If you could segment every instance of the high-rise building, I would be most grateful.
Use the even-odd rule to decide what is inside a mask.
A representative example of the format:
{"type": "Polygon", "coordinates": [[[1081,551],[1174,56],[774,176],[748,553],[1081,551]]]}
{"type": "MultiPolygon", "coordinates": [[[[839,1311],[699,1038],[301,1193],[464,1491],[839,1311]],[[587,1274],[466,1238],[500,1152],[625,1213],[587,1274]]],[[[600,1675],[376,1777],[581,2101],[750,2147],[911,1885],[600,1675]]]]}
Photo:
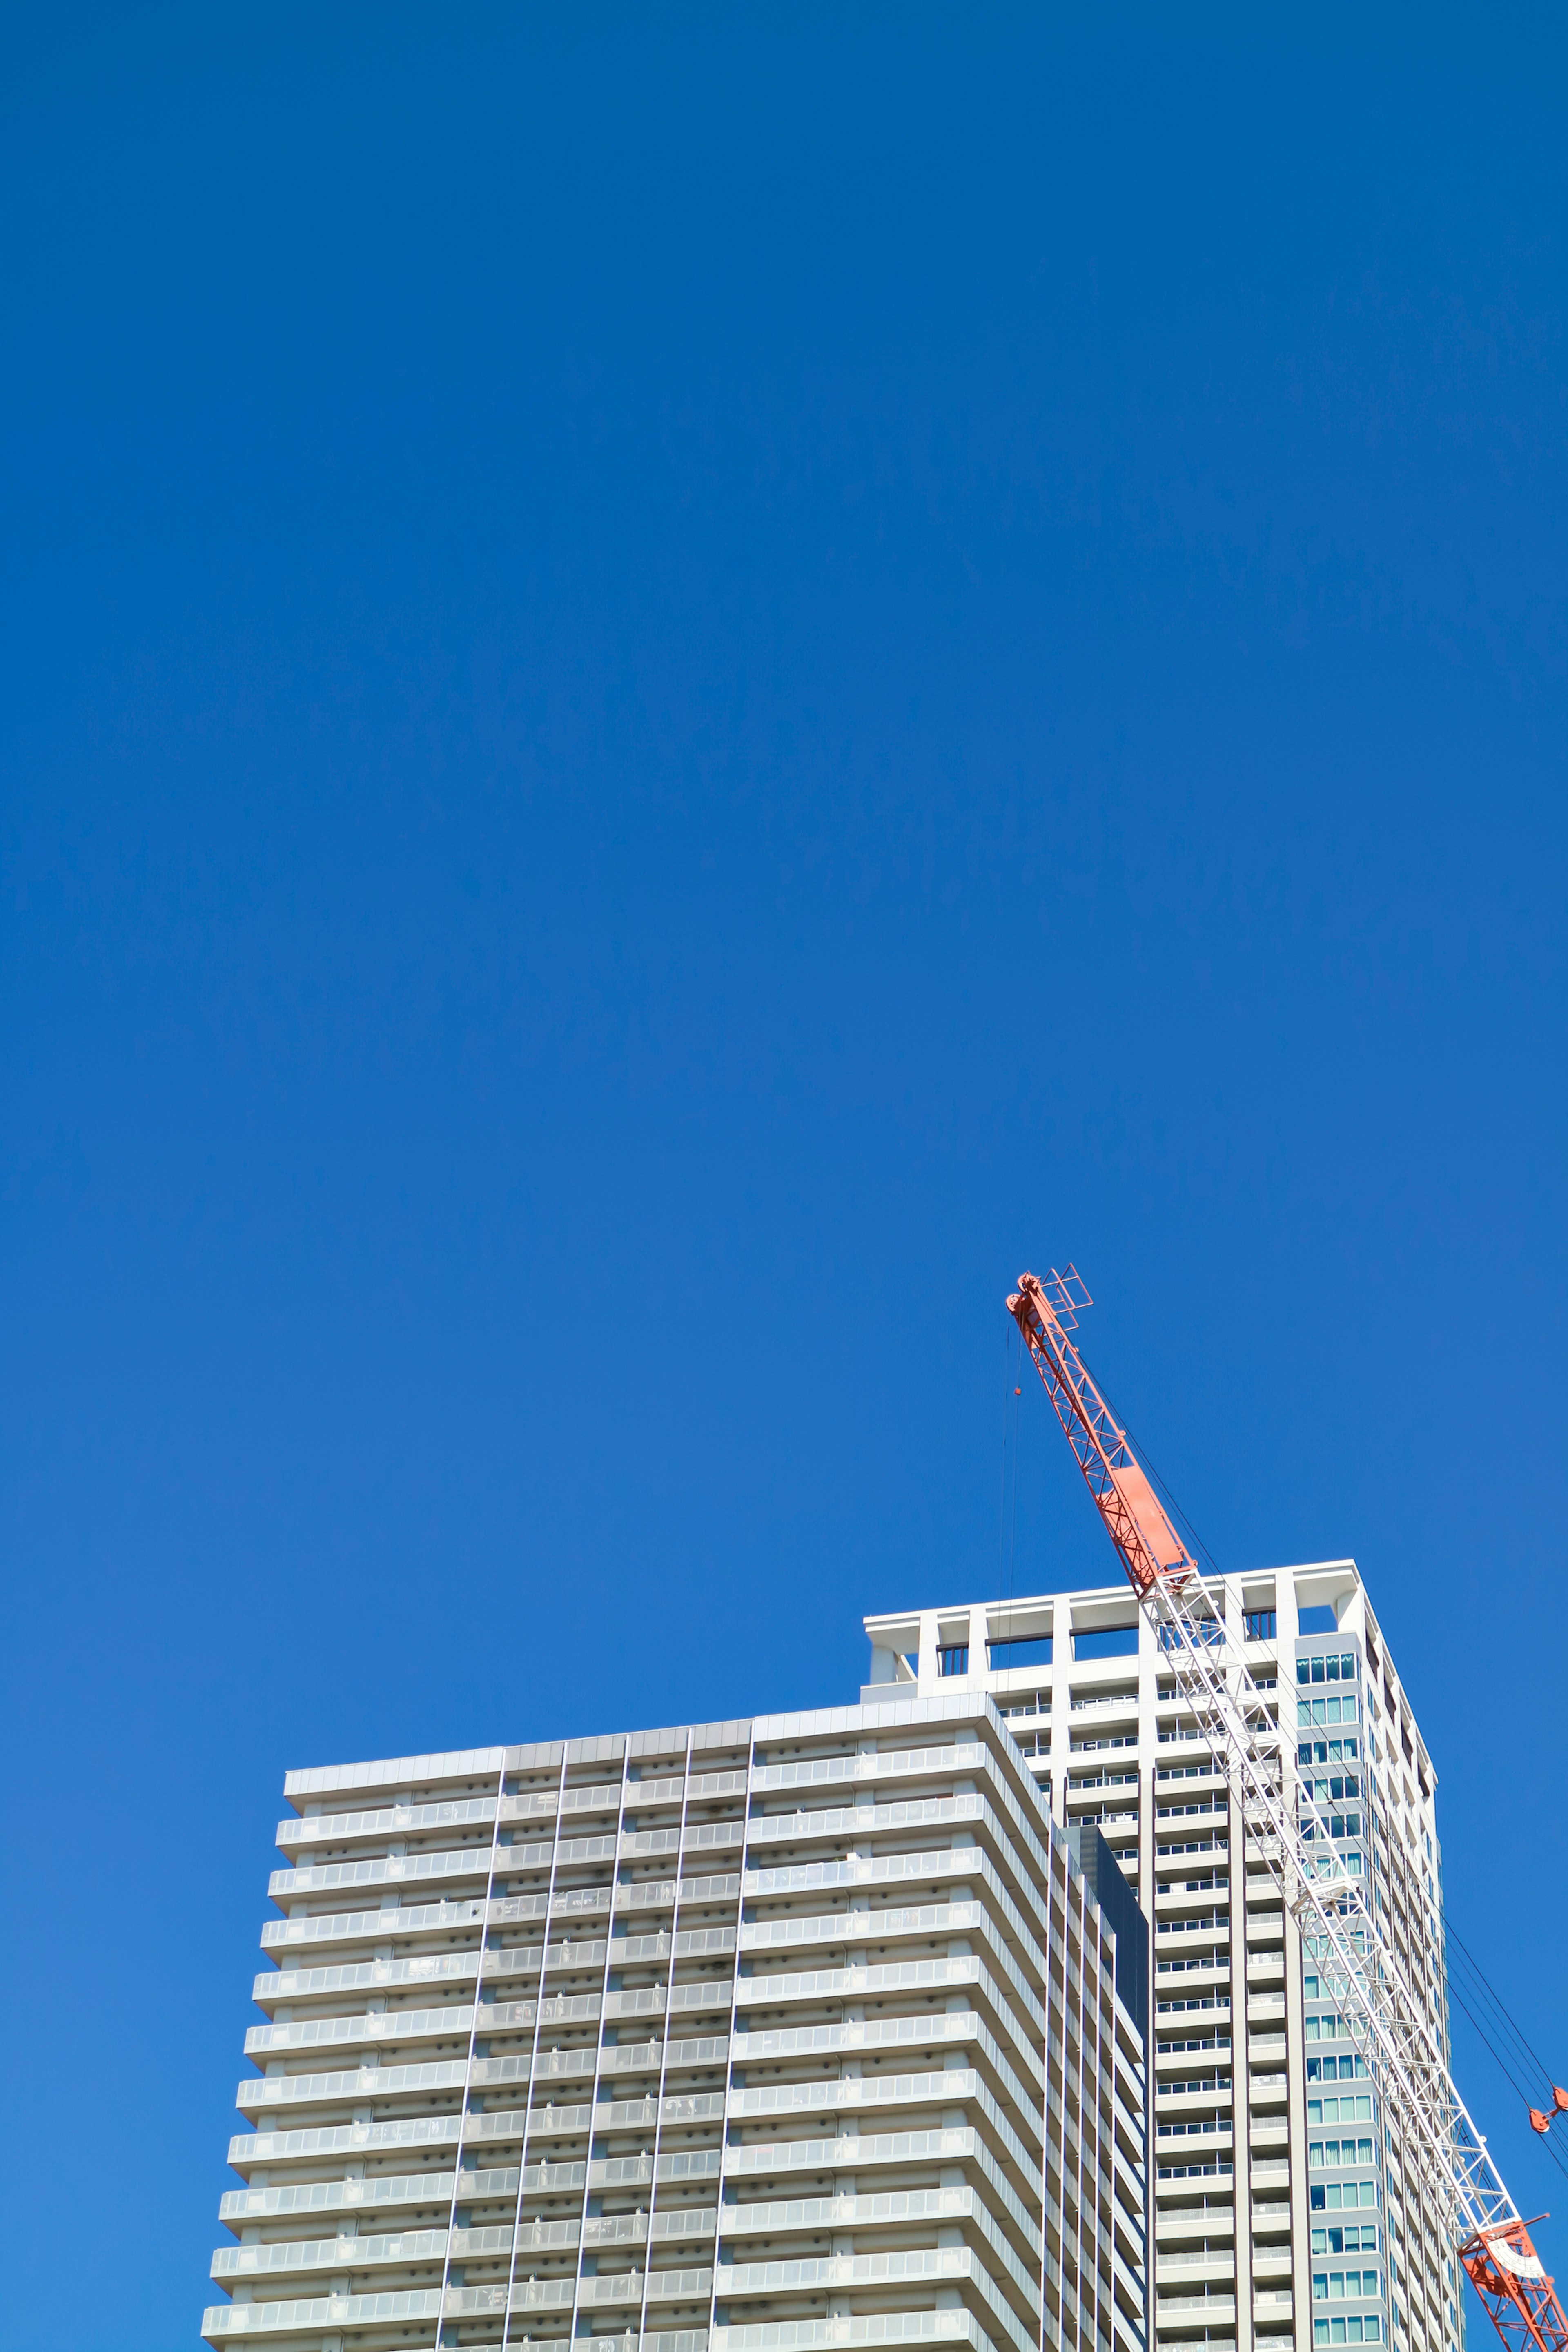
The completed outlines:
{"type": "MultiPolygon", "coordinates": [[[[1443,2352],[1463,2341],[1462,2308],[1453,2263],[1405,2158],[1399,2116],[1383,2113],[1363,2058],[1343,2029],[1313,1940],[1298,1932],[1259,1853],[1244,1850],[1239,1815],[1127,1586],[868,1617],[872,1659],[867,1701],[890,1685],[918,1696],[980,1688],[994,1697],[1058,1823],[1099,1828],[1153,1924],[1151,2179],[1157,2343],[1168,2352],[1244,2352],[1390,2342],[1401,2352],[1443,2352]]],[[[1434,1769],[1353,1562],[1343,1560],[1215,1580],[1226,1630],[1272,1700],[1287,1786],[1310,1781],[1348,1872],[1363,1876],[1394,1956],[1447,2047],[1434,1769]]]]}
{"type": "Polygon", "coordinates": [[[289,1772],[265,1949],[230,2163],[244,2183],[224,2197],[214,2276],[229,2298],[205,2312],[203,2333],[215,2347],[252,2336],[295,2352],[412,2352],[433,2345],[566,2347],[585,2337],[658,2352],[808,2352],[811,2347],[966,2344],[980,2351],[1144,2352],[1147,1927],[1093,1828],[1071,1839],[1053,1824],[1017,1747],[980,1687],[933,1684],[929,1693],[881,1690],[861,1707],[289,1772]]]}

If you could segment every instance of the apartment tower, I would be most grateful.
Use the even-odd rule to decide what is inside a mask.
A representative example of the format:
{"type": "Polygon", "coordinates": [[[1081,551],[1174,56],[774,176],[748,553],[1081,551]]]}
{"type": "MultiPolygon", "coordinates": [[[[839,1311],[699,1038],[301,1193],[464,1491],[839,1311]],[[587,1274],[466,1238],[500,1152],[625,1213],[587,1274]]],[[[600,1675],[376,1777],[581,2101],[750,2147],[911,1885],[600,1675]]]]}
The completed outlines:
{"type": "MultiPolygon", "coordinates": [[[[1312,1941],[1298,1933],[1258,1853],[1244,1851],[1239,1816],[1128,1588],[1123,1584],[866,1619],[872,1651],[868,1701],[889,1685],[919,1696],[980,1688],[995,1699],[1056,1821],[1070,1833],[1097,1828],[1112,1848],[1152,1930],[1150,2162],[1155,2338],[1163,2352],[1265,2352],[1390,2342],[1401,2352],[1458,2352],[1464,2328],[1455,2270],[1404,2151],[1398,2116],[1383,2114],[1364,2062],[1342,2027],[1312,1941]]],[[[1271,1700],[1287,1788],[1310,1780],[1349,1873],[1364,1876],[1394,1957],[1447,2046],[1435,1771],[1353,1562],[1344,1560],[1226,1579],[1215,1584],[1225,1630],[1271,1700]]]]}
{"type": "Polygon", "coordinates": [[[215,2279],[226,2296],[204,2315],[209,2344],[256,2338],[293,2352],[417,2352],[417,2347],[614,2345],[654,2352],[808,2352],[816,2346],[971,2345],[975,2352],[1141,2351],[1144,2347],[1147,1927],[1096,1831],[1064,1832],[978,1677],[953,1679],[932,1665],[926,1689],[880,1689],[860,1707],[289,1772],[247,2059],[215,2279]]]}

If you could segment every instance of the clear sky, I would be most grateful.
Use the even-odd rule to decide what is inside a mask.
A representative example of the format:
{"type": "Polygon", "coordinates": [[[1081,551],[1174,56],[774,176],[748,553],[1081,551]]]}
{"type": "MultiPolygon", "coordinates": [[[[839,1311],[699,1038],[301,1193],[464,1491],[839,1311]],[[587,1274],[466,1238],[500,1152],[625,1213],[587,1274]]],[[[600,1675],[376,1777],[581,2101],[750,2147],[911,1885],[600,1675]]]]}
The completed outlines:
{"type": "MultiPolygon", "coordinates": [[[[1224,1568],[1356,1556],[1438,1767],[1449,1906],[1558,2074],[1567,2075],[1563,1725],[1565,561],[1564,28],[1551,10],[974,9],[72,8],[0,22],[5,1394],[6,1998],[5,2345],[151,2352],[195,2343],[286,1767],[847,1699],[862,1679],[861,1612],[1112,1574],[1114,1562],[1039,1394],[1025,1394],[1016,1536],[998,1529],[1010,1284],[1024,1265],[1076,1259],[1095,1292],[1089,1357],[1224,1568]]],[[[1458,2057],[1526,2212],[1564,2187],[1462,2032],[1458,2057]]],[[[1568,2193],[1542,2248],[1568,2272],[1568,2193]]]]}

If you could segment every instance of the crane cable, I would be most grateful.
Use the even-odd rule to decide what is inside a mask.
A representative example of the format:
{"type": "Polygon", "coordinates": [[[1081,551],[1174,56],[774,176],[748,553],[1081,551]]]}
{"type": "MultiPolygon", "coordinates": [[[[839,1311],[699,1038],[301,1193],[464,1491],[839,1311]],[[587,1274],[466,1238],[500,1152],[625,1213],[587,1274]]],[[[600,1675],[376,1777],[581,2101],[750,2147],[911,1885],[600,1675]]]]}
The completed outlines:
{"type": "Polygon", "coordinates": [[[1480,2041],[1530,2113],[1532,2127],[1564,2176],[1568,2178],[1568,2149],[1548,2128],[1563,2105],[1545,2065],[1445,1912],[1444,1922],[1449,1990],[1480,2041]],[[1542,2108],[1536,2108],[1535,2098],[1542,2097],[1542,2108]]]}

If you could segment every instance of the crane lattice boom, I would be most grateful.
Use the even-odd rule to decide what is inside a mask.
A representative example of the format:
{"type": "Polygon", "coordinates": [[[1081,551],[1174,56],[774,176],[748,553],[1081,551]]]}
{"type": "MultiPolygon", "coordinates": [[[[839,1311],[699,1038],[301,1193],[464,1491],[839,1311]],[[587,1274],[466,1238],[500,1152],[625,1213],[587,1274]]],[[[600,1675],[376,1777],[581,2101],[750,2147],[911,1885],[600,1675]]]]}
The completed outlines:
{"type": "Polygon", "coordinates": [[[1350,1876],[1306,1780],[1286,1799],[1279,1728],[1215,1600],[1069,1337],[1089,1296],[1071,1266],[1042,1280],[1026,1273],[1007,1302],[1146,1618],[1242,1814],[1246,1842],[1268,1865],[1300,1930],[1313,1938],[1322,1969],[1382,2096],[1384,2116],[1395,2115],[1417,2150],[1426,2186],[1462,2264],[1506,2343],[1543,2352],[1568,2352],[1568,2321],[1518,2212],[1448,2072],[1436,2008],[1416,1994],[1380,1928],[1365,1879],[1350,1876]]]}

